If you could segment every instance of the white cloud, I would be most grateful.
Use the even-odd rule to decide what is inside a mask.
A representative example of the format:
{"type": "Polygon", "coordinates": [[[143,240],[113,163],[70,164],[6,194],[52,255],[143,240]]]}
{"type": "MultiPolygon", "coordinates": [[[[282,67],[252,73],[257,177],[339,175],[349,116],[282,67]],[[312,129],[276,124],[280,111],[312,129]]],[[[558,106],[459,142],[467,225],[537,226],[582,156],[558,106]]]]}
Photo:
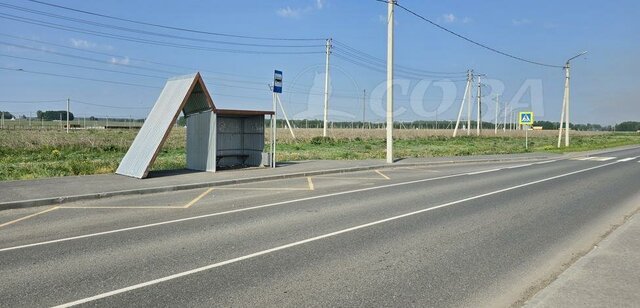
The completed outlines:
{"type": "Polygon", "coordinates": [[[97,43],[82,39],[80,39],[70,38],[69,40],[72,46],[77,48],[90,49],[96,49],[109,50],[109,51],[114,49],[114,47],[110,45],[97,44],[97,43]]]}
{"type": "Polygon", "coordinates": [[[77,48],[82,48],[89,49],[94,48],[98,45],[96,43],[90,42],[86,40],[80,39],[71,38],[70,41],[73,46],[77,48]]]}
{"type": "Polygon", "coordinates": [[[323,9],[326,3],[326,0],[315,0],[315,4],[310,4],[305,7],[293,8],[289,6],[277,9],[276,12],[277,15],[284,18],[293,18],[297,19],[301,17],[305,14],[310,13],[314,11],[318,11],[323,9]]]}
{"type": "Polygon", "coordinates": [[[282,17],[289,18],[299,18],[301,14],[301,10],[299,9],[292,9],[292,8],[288,6],[285,8],[281,8],[276,11],[277,14],[282,17]]]}
{"type": "Polygon", "coordinates": [[[443,21],[447,23],[451,23],[456,21],[456,16],[454,14],[450,13],[448,14],[443,14],[442,17],[443,21]]]}
{"type": "Polygon", "coordinates": [[[515,26],[519,26],[529,24],[531,23],[531,20],[524,18],[520,19],[512,19],[512,24],[515,26]]]}
{"type": "Polygon", "coordinates": [[[469,23],[473,21],[472,19],[468,17],[464,17],[462,20],[462,23],[469,23]]]}
{"type": "Polygon", "coordinates": [[[110,61],[111,64],[123,65],[127,65],[130,63],[130,59],[128,57],[120,58],[112,57],[110,61]]]}

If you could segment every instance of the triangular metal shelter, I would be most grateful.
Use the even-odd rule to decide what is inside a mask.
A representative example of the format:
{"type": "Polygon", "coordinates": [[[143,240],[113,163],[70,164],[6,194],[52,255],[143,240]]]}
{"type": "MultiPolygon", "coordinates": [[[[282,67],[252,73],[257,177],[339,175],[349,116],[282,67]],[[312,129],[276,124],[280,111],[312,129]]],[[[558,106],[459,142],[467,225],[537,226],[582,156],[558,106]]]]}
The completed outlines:
{"type": "Polygon", "coordinates": [[[150,168],[167,138],[180,113],[183,112],[185,117],[194,114],[215,110],[214,104],[199,73],[176,77],[168,80],[150,113],[116,171],[117,174],[138,178],[145,178],[150,168]]]}

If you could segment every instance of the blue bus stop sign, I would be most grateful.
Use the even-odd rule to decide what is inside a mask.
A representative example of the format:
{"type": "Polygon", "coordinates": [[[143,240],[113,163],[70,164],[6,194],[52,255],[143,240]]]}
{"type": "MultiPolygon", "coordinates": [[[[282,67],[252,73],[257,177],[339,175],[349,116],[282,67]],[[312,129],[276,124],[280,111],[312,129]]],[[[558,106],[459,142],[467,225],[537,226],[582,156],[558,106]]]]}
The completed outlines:
{"type": "Polygon", "coordinates": [[[282,85],[283,75],[282,71],[276,70],[274,72],[274,81],[273,92],[276,93],[282,93],[282,85]]]}

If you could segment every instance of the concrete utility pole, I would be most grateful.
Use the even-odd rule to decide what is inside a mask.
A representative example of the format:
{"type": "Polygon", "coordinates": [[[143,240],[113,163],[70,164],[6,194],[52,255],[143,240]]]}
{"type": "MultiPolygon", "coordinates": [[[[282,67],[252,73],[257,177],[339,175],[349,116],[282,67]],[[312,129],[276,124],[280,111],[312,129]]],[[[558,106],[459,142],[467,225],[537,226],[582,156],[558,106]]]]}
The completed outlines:
{"type": "Polygon", "coordinates": [[[494,134],[497,135],[498,127],[499,109],[499,99],[500,95],[498,94],[496,94],[496,98],[495,115],[495,121],[494,134]]]}
{"type": "Polygon", "coordinates": [[[365,118],[366,112],[366,89],[364,89],[363,92],[363,99],[362,122],[362,128],[364,131],[365,127],[365,122],[366,116],[365,118]]]}
{"type": "Polygon", "coordinates": [[[66,107],[66,125],[67,125],[66,129],[66,133],[69,133],[69,116],[70,100],[68,97],[66,107]]]}
{"type": "Polygon", "coordinates": [[[481,110],[481,76],[483,75],[478,75],[478,80],[477,99],[477,121],[476,130],[477,136],[480,136],[481,132],[481,123],[482,119],[481,110]]]}
{"type": "MultiPolygon", "coordinates": [[[[472,70],[467,70],[467,80],[463,96],[461,103],[460,108],[456,122],[455,129],[454,127],[453,137],[456,137],[464,107],[469,97],[468,96],[470,93],[470,88],[472,80],[471,71],[472,70]]],[[[468,107],[468,114],[467,118],[468,124],[466,125],[469,125],[471,112],[469,106],[468,107]]],[[[467,133],[468,135],[469,131],[467,128],[467,133]]]]}
{"type": "Polygon", "coordinates": [[[327,127],[328,115],[329,93],[329,65],[331,49],[331,45],[332,39],[330,38],[326,40],[326,53],[325,74],[324,97],[324,116],[323,137],[327,137],[327,127]]]}
{"type": "Polygon", "coordinates": [[[396,3],[396,0],[388,0],[388,33],[387,56],[387,105],[386,118],[387,122],[386,135],[386,144],[387,148],[386,159],[386,163],[393,163],[393,57],[394,13],[394,7],[396,3]]]}
{"type": "Polygon", "coordinates": [[[587,53],[587,50],[567,60],[564,68],[565,72],[565,85],[563,101],[563,105],[561,115],[559,130],[558,145],[560,149],[562,136],[563,126],[563,121],[564,119],[565,141],[565,146],[568,147],[570,143],[569,135],[570,123],[570,119],[569,115],[570,105],[570,61],[583,55],[587,53]]]}
{"type": "Polygon", "coordinates": [[[472,108],[471,104],[472,98],[471,99],[472,88],[471,90],[473,79],[473,70],[472,70],[468,72],[468,84],[467,88],[468,92],[467,97],[467,125],[466,130],[467,132],[467,136],[470,136],[471,124],[471,120],[472,108]]]}
{"type": "Polygon", "coordinates": [[[505,105],[504,111],[503,128],[503,132],[506,132],[507,118],[507,112],[508,108],[506,102],[505,105]]]}

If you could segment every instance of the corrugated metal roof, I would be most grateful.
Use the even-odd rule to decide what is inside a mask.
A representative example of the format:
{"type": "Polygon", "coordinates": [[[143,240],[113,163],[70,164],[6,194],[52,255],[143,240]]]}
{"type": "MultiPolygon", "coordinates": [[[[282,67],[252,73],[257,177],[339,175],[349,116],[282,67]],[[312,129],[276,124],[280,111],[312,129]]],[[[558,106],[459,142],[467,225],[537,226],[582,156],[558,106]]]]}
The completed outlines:
{"type": "Polygon", "coordinates": [[[150,113],[120,164],[116,173],[137,178],[142,178],[146,177],[149,169],[166,139],[180,112],[183,111],[185,115],[214,109],[213,103],[199,73],[176,77],[168,80],[150,113]]]}

